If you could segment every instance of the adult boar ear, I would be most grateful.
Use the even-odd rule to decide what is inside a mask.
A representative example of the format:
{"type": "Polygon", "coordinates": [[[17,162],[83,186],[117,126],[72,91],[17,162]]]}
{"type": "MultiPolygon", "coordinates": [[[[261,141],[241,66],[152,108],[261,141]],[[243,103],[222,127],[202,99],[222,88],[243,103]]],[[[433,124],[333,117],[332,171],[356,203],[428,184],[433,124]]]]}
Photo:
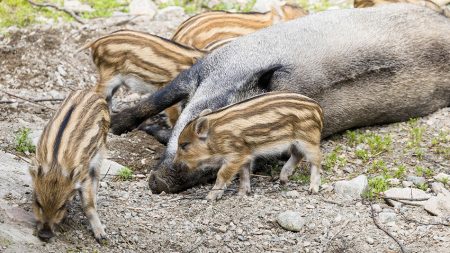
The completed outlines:
{"type": "Polygon", "coordinates": [[[197,119],[195,127],[195,132],[200,139],[206,139],[208,134],[209,127],[209,123],[207,118],[205,117],[199,117],[201,118],[197,119]]]}
{"type": "Polygon", "coordinates": [[[212,111],[212,110],[208,108],[209,109],[205,109],[198,115],[201,117],[206,115],[207,114],[211,113],[212,111]]]}
{"type": "Polygon", "coordinates": [[[270,66],[269,68],[265,69],[262,70],[255,74],[256,78],[257,78],[257,82],[256,84],[259,89],[266,91],[266,92],[271,91],[270,86],[271,83],[275,72],[278,71],[280,71],[283,67],[282,65],[278,64],[276,65],[270,66]]]}

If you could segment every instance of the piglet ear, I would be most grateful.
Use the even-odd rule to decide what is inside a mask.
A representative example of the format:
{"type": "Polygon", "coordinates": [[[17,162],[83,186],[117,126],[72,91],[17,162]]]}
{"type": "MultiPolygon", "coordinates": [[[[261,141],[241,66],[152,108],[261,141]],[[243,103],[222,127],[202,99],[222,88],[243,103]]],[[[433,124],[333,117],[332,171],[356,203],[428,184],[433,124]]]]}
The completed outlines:
{"type": "Polygon", "coordinates": [[[206,115],[207,114],[211,113],[212,111],[212,110],[208,108],[209,109],[205,109],[198,115],[201,117],[206,115]]]}
{"type": "Polygon", "coordinates": [[[209,123],[207,118],[205,117],[201,117],[197,119],[195,127],[195,132],[199,138],[204,139],[206,139],[208,134],[209,128],[209,123]]]}

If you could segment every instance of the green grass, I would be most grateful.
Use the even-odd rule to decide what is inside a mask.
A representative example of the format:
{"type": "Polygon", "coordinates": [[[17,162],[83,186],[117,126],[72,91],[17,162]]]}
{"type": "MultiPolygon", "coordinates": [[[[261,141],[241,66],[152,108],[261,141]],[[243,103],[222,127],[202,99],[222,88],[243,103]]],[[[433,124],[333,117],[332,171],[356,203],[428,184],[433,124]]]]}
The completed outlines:
{"type": "Polygon", "coordinates": [[[373,174],[379,173],[381,172],[386,173],[388,169],[387,168],[386,163],[382,160],[374,160],[371,167],[368,171],[368,173],[373,174]]]}
{"type": "Polygon", "coordinates": [[[407,144],[407,147],[410,148],[416,148],[420,147],[420,143],[422,142],[424,132],[426,131],[425,127],[423,127],[419,126],[419,123],[417,118],[411,118],[408,122],[408,124],[410,128],[409,132],[410,136],[410,140],[407,144]]]}
{"type": "Polygon", "coordinates": [[[417,185],[417,188],[421,190],[426,191],[428,188],[428,184],[426,183],[419,183],[421,184],[417,185]]]}
{"type": "Polygon", "coordinates": [[[379,197],[380,193],[385,191],[389,188],[389,184],[387,180],[390,177],[382,176],[378,176],[376,177],[370,178],[368,181],[368,189],[364,195],[365,198],[372,199],[379,197]]]}
{"type": "Polygon", "coordinates": [[[290,181],[291,180],[298,183],[303,184],[308,184],[310,181],[310,174],[305,171],[299,171],[290,177],[290,181]]]}
{"type": "Polygon", "coordinates": [[[337,165],[338,167],[342,167],[346,165],[347,163],[347,161],[345,157],[343,157],[339,156],[340,151],[341,153],[342,147],[340,146],[338,146],[332,150],[330,153],[325,156],[324,161],[324,169],[328,171],[329,171],[337,165]]]}
{"type": "Polygon", "coordinates": [[[28,128],[20,128],[16,134],[15,141],[15,150],[19,152],[26,153],[34,153],[36,148],[33,144],[31,139],[29,135],[30,133],[30,129],[28,128]]]}
{"type": "Polygon", "coordinates": [[[406,167],[403,165],[399,165],[397,169],[394,171],[392,176],[395,178],[402,179],[406,176],[406,167]]]}
{"type": "Polygon", "coordinates": [[[447,185],[449,182],[449,178],[447,177],[445,178],[443,178],[438,181],[442,183],[445,185],[447,185]]]}
{"type": "Polygon", "coordinates": [[[106,17],[110,17],[114,11],[119,11],[126,12],[129,10],[127,9],[129,0],[125,5],[120,3],[115,0],[83,0],[80,2],[86,3],[91,6],[94,10],[93,12],[87,12],[83,13],[82,17],[89,19],[89,18],[106,17]]]}
{"type": "Polygon", "coordinates": [[[118,171],[118,175],[117,175],[120,180],[124,181],[131,180],[133,175],[133,171],[128,167],[124,167],[118,171]]]}
{"type": "Polygon", "coordinates": [[[364,162],[367,162],[369,159],[369,155],[368,151],[361,149],[357,150],[355,152],[356,157],[360,159],[364,162]]]}

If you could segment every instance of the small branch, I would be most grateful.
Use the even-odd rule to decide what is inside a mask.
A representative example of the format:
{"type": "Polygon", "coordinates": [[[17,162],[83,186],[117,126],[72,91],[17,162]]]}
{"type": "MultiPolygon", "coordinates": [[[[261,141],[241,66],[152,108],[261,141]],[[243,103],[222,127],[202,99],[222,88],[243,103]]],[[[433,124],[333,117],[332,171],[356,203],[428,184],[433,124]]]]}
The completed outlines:
{"type": "Polygon", "coordinates": [[[63,98],[44,98],[42,99],[38,99],[32,100],[35,102],[60,102],[64,100],[63,98]]]}
{"type": "Polygon", "coordinates": [[[328,240],[324,246],[319,252],[326,252],[326,251],[328,248],[330,244],[336,237],[336,236],[340,234],[347,225],[348,224],[350,220],[346,220],[344,223],[336,233],[337,234],[335,234],[328,240]]]}
{"type": "Polygon", "coordinates": [[[85,24],[85,21],[83,20],[72,11],[58,6],[53,4],[47,3],[37,3],[30,0],[28,0],[29,3],[34,6],[40,7],[51,8],[64,12],[69,15],[73,18],[78,22],[82,24],[85,24]]]}
{"type": "Polygon", "coordinates": [[[425,201],[429,199],[429,197],[427,198],[410,198],[394,197],[389,197],[383,196],[384,199],[387,199],[399,201],[403,200],[404,201],[425,201]]]}
{"type": "Polygon", "coordinates": [[[377,228],[381,230],[395,241],[399,246],[402,253],[406,253],[407,252],[406,250],[399,240],[393,236],[390,232],[384,229],[379,223],[375,216],[373,207],[371,203],[369,203],[369,204],[371,208],[371,216],[373,220],[373,221],[377,228]]]}
{"type": "Polygon", "coordinates": [[[251,177],[256,177],[269,178],[273,178],[270,176],[256,174],[250,174],[251,177]]]}
{"type": "Polygon", "coordinates": [[[55,111],[56,110],[52,108],[38,103],[33,100],[21,97],[10,93],[2,90],[0,90],[0,92],[2,92],[10,96],[26,101],[36,105],[44,107],[51,110],[55,111]]]}
{"type": "Polygon", "coordinates": [[[100,181],[103,181],[108,174],[111,167],[111,165],[109,166],[107,171],[103,177],[100,181]]]}

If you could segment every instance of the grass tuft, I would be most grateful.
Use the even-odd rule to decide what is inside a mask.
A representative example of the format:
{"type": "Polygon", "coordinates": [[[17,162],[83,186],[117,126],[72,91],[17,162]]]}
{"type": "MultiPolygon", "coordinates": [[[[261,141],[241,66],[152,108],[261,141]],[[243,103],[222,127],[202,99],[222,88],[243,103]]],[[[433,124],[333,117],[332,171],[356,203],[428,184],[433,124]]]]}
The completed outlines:
{"type": "Polygon", "coordinates": [[[34,153],[36,148],[33,144],[31,139],[29,135],[31,130],[28,128],[22,128],[18,130],[18,131],[15,138],[15,150],[19,152],[26,153],[34,153]]]}
{"type": "Polygon", "coordinates": [[[125,181],[131,180],[133,175],[133,171],[128,167],[123,167],[123,168],[119,170],[118,175],[117,175],[120,180],[125,181]]]}

